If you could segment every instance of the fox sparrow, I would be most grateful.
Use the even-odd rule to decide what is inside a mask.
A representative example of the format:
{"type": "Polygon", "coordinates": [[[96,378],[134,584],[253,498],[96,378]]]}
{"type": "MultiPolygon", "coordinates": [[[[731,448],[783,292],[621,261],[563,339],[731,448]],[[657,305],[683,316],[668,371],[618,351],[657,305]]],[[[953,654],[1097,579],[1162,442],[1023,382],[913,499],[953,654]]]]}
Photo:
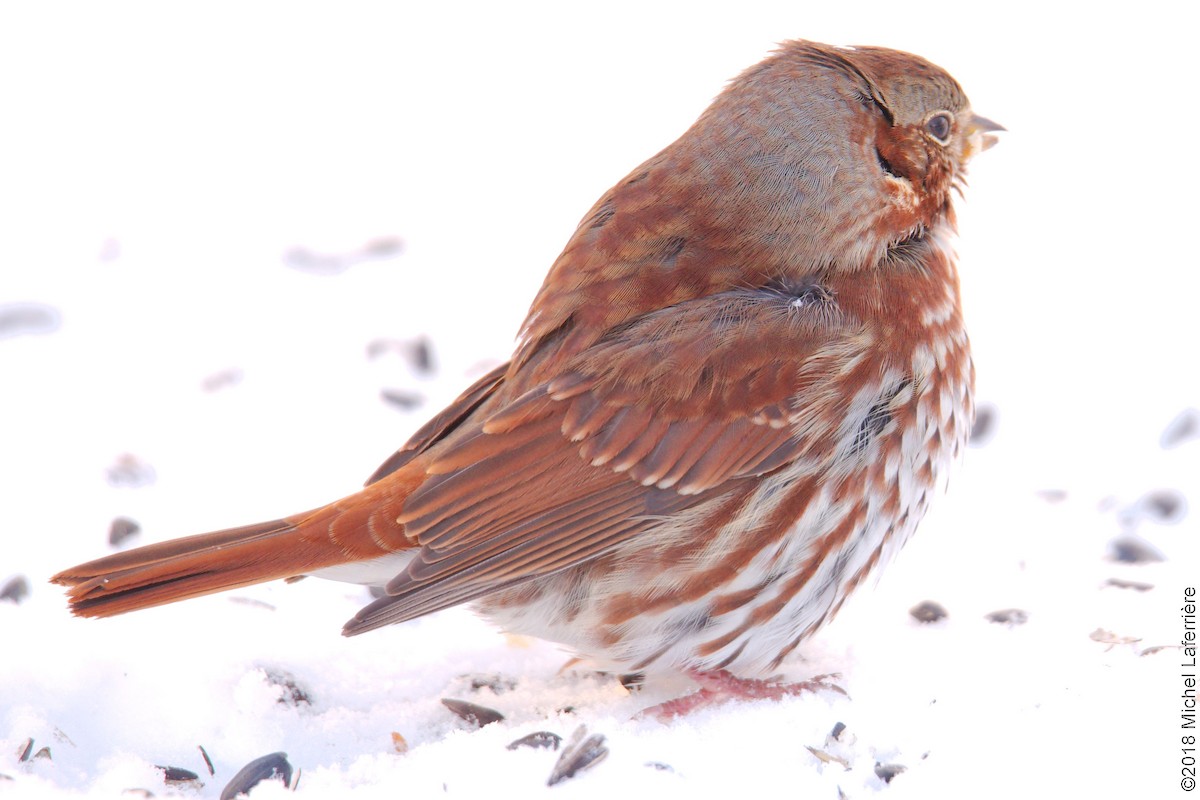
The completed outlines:
{"type": "Polygon", "coordinates": [[[954,261],[952,191],[961,188],[968,159],[993,143],[999,126],[973,113],[957,81],[920,57],[881,48],[844,48],[793,40],[734,80],[682,137],[619,182],[586,214],[534,300],[512,360],[478,380],[383,464],[360,492],[326,506],[275,521],[159,543],[85,563],[56,574],[80,616],[107,616],[254,583],[305,574],[386,586],[386,596],[361,609],[343,629],[349,636],[469,601],[503,628],[560,642],[618,671],[688,671],[706,687],[739,684],[761,697],[761,676],[833,615],[873,568],[891,558],[914,531],[971,427],[973,374],[954,261]]]}

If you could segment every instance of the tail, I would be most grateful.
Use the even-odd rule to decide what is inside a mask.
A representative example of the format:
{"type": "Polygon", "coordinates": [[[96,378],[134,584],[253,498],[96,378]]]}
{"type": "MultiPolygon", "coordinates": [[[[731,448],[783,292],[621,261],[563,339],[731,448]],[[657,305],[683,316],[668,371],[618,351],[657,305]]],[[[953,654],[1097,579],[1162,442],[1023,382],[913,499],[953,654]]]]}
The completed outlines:
{"type": "Polygon", "coordinates": [[[375,558],[412,547],[396,520],[404,493],[397,499],[394,487],[375,484],[354,495],[314,511],[278,520],[167,541],[104,557],[64,570],[51,578],[51,582],[67,586],[71,611],[81,617],[105,617],[272,580],[306,574],[323,568],[375,558]]]}

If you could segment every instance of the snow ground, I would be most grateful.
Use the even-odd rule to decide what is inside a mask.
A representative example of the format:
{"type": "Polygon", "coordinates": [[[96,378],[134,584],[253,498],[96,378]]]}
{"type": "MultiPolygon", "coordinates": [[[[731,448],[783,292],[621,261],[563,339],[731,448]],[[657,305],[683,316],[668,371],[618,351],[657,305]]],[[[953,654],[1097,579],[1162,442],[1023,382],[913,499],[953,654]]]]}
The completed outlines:
{"type": "MultiPolygon", "coordinates": [[[[1187,237],[1198,208],[1175,163],[1198,112],[1178,97],[1195,22],[1153,2],[1125,15],[1011,8],[979,19],[896,19],[893,3],[841,13],[778,3],[740,3],[737,18],[691,3],[689,9],[612,4],[606,17],[518,4],[413,13],[381,6],[206,6],[188,14],[145,3],[0,11],[0,82],[10,110],[0,160],[0,319],[23,303],[26,335],[0,335],[0,585],[24,575],[31,590],[19,603],[0,601],[0,776],[0,797],[115,797],[133,790],[213,798],[247,761],[280,750],[301,773],[296,797],[537,795],[723,797],[733,792],[856,797],[1173,796],[1181,790],[1182,594],[1200,581],[1197,518],[1185,505],[1200,496],[1200,438],[1163,448],[1159,437],[1184,409],[1199,407],[1196,254],[1187,237]],[[317,580],[264,586],[102,622],[71,619],[50,573],[103,552],[113,517],[136,519],[141,543],[285,514],[349,493],[414,429],[484,369],[504,358],[534,290],[579,217],[604,189],[683,130],[728,77],[789,37],[908,48],[950,69],[984,113],[1012,131],[976,164],[960,214],[962,274],[983,402],[996,410],[995,432],[969,458],[900,560],[784,666],[789,678],[838,671],[849,698],[830,693],[710,709],[669,726],[630,717],[682,688],[656,685],[630,694],[614,680],[560,669],[567,657],[551,644],[506,638],[460,608],[348,641],[339,627],[367,598],[365,589],[317,580]],[[558,753],[505,745],[539,729],[568,737],[579,725],[605,737],[610,756],[571,780],[543,789],[558,753]],[[450,696],[500,710],[505,721],[473,731],[439,702],[450,696]],[[368,356],[370,342],[428,340],[434,369],[423,372],[402,347],[368,356]],[[1164,560],[1131,564],[1113,560],[1114,542],[1133,535],[1164,560]],[[156,764],[197,771],[204,787],[166,786],[156,764]],[[949,617],[919,625],[907,610],[922,600],[939,601],[949,617]],[[993,624],[984,615],[1012,607],[1028,613],[1025,624],[993,624]],[[380,399],[384,389],[410,397],[409,410],[380,399]],[[29,739],[50,758],[17,759],[29,739]],[[907,768],[886,784],[876,763],[907,768]],[[1110,578],[1152,585],[1146,591],[1110,585],[1110,578]],[[488,676],[499,688],[472,689],[472,677],[488,676]],[[845,760],[824,764],[806,746],[845,760]]],[[[253,798],[285,797],[282,783],[262,783],[253,798]]]]}

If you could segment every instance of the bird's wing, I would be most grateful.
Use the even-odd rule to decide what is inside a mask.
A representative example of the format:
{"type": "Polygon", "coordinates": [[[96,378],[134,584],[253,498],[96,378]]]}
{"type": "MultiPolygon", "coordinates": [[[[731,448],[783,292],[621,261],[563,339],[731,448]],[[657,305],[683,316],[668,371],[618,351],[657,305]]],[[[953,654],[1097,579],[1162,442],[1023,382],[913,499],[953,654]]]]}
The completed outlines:
{"type": "Polygon", "coordinates": [[[798,458],[826,459],[836,444],[809,422],[837,410],[836,378],[861,355],[862,342],[830,297],[809,287],[794,291],[740,290],[709,296],[650,313],[612,331],[566,363],[559,374],[496,410],[487,408],[426,456],[427,478],[406,500],[399,520],[420,548],[406,570],[388,584],[388,596],[366,607],[346,626],[351,634],[414,617],[585,562],[657,524],[665,516],[727,495],[749,477],[769,472],[798,458]]]}
{"type": "Polygon", "coordinates": [[[484,402],[493,394],[502,383],[510,365],[506,362],[482,377],[439,413],[414,433],[408,441],[382,464],[366,481],[366,485],[370,485],[397,471],[460,425],[484,402]]]}

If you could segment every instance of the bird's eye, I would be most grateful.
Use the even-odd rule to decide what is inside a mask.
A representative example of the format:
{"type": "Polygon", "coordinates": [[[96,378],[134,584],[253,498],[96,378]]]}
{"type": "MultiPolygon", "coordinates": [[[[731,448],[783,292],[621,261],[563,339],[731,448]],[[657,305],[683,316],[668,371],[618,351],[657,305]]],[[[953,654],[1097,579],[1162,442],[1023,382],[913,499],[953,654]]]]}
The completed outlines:
{"type": "Polygon", "coordinates": [[[950,114],[946,112],[938,112],[932,116],[926,121],[925,126],[926,131],[935,139],[944,145],[948,142],[952,127],[952,118],[950,114]]]}

